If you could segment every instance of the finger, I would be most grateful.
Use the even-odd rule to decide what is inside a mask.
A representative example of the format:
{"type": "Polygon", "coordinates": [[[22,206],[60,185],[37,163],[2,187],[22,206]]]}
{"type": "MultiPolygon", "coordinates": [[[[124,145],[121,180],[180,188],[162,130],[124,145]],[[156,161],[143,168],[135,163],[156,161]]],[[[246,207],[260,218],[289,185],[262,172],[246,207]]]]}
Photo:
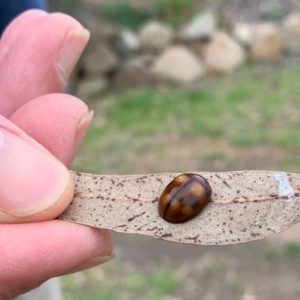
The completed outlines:
{"type": "Polygon", "coordinates": [[[89,38],[89,33],[74,19],[66,15],[58,13],[50,14],[36,10],[32,10],[22,14],[14,21],[8,27],[0,41],[0,114],[8,117],[17,109],[27,102],[39,96],[50,93],[63,92],[69,76],[73,68],[81,54],[89,38]]]}
{"type": "Polygon", "coordinates": [[[40,145],[7,120],[0,116],[0,212],[0,223],[15,222],[29,222],[52,219],[56,217],[67,207],[71,200],[74,190],[74,186],[72,178],[69,171],[65,168],[63,164],[40,145]]]}
{"type": "Polygon", "coordinates": [[[69,270],[82,270],[84,266],[89,267],[99,264],[108,260],[113,248],[113,243],[108,231],[99,229],[95,229],[67,222],[55,220],[55,221],[42,222],[33,224],[28,224],[0,225],[0,245],[6,245],[0,248],[1,265],[0,280],[0,299],[11,299],[38,286],[50,278],[62,275],[69,272],[69,270]]]}
{"type": "Polygon", "coordinates": [[[69,168],[73,160],[79,146],[90,124],[93,114],[88,112],[87,106],[81,101],[73,96],[62,94],[50,94],[35,99],[27,103],[16,111],[11,117],[10,120],[16,124],[34,139],[44,146],[46,148],[57,158],[69,168]]]}

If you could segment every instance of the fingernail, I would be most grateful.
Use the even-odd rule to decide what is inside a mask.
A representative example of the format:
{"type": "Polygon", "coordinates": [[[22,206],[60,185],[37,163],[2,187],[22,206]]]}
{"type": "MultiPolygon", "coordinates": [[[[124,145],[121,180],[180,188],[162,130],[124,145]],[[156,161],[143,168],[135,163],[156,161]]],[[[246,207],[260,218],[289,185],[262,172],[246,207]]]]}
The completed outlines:
{"type": "Polygon", "coordinates": [[[113,255],[106,256],[102,256],[93,258],[82,262],[76,266],[70,269],[62,274],[60,275],[67,275],[73,273],[74,273],[88,269],[105,263],[115,258],[115,254],[111,254],[113,255]]]}
{"type": "Polygon", "coordinates": [[[58,56],[57,63],[58,74],[63,83],[66,85],[69,77],[74,67],[82,53],[89,39],[90,35],[89,30],[83,29],[74,29],[69,32],[64,41],[61,49],[58,56]]]}
{"type": "Polygon", "coordinates": [[[0,210],[14,216],[28,216],[47,209],[52,206],[55,202],[63,193],[69,181],[69,172],[58,160],[51,155],[10,132],[0,127],[0,196],[0,210]]]}
{"type": "Polygon", "coordinates": [[[74,158],[80,146],[81,142],[82,142],[91,123],[94,115],[94,111],[89,111],[89,113],[82,118],[79,122],[77,126],[76,135],[74,145],[74,158]]]}

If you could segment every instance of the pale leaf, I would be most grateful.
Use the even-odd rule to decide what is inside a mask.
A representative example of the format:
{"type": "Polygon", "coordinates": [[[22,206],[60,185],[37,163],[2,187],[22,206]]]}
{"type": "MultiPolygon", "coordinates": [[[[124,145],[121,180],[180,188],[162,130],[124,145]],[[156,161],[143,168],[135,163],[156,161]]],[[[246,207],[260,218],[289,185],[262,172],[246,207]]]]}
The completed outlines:
{"type": "Polygon", "coordinates": [[[264,238],[272,234],[285,230],[300,220],[300,175],[281,172],[265,171],[234,171],[236,172],[213,173],[205,173],[193,172],[204,176],[212,187],[212,200],[200,214],[190,221],[179,224],[171,224],[162,219],[158,213],[158,199],[165,186],[179,174],[172,173],[143,175],[105,176],[80,173],[73,173],[75,184],[75,196],[73,201],[66,211],[59,217],[61,219],[96,227],[110,229],[118,232],[149,235],[161,239],[176,242],[203,245],[223,245],[247,242],[264,238]]]}

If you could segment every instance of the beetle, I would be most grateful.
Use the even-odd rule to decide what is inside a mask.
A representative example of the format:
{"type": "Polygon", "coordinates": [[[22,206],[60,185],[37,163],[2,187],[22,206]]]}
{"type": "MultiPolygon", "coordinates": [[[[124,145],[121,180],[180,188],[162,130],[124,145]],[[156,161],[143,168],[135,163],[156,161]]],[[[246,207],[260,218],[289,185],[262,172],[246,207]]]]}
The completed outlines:
{"type": "Polygon", "coordinates": [[[198,213],[202,211],[211,199],[212,190],[210,185],[205,178],[200,175],[191,173],[184,173],[174,178],[165,188],[162,192],[160,198],[159,197],[158,209],[160,216],[165,220],[172,223],[180,223],[185,222],[195,217],[198,213]]]}

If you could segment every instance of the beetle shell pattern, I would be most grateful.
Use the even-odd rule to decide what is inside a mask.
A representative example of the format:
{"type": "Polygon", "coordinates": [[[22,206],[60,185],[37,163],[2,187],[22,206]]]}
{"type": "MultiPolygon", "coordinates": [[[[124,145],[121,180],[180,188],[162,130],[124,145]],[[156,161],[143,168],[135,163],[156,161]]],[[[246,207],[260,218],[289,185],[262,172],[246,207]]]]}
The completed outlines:
{"type": "Polygon", "coordinates": [[[173,179],[166,187],[163,191],[160,197],[159,202],[158,208],[160,216],[167,221],[173,223],[181,223],[190,220],[203,210],[210,200],[212,191],[211,187],[205,178],[199,175],[190,173],[185,173],[187,174],[182,174],[173,179]]]}

